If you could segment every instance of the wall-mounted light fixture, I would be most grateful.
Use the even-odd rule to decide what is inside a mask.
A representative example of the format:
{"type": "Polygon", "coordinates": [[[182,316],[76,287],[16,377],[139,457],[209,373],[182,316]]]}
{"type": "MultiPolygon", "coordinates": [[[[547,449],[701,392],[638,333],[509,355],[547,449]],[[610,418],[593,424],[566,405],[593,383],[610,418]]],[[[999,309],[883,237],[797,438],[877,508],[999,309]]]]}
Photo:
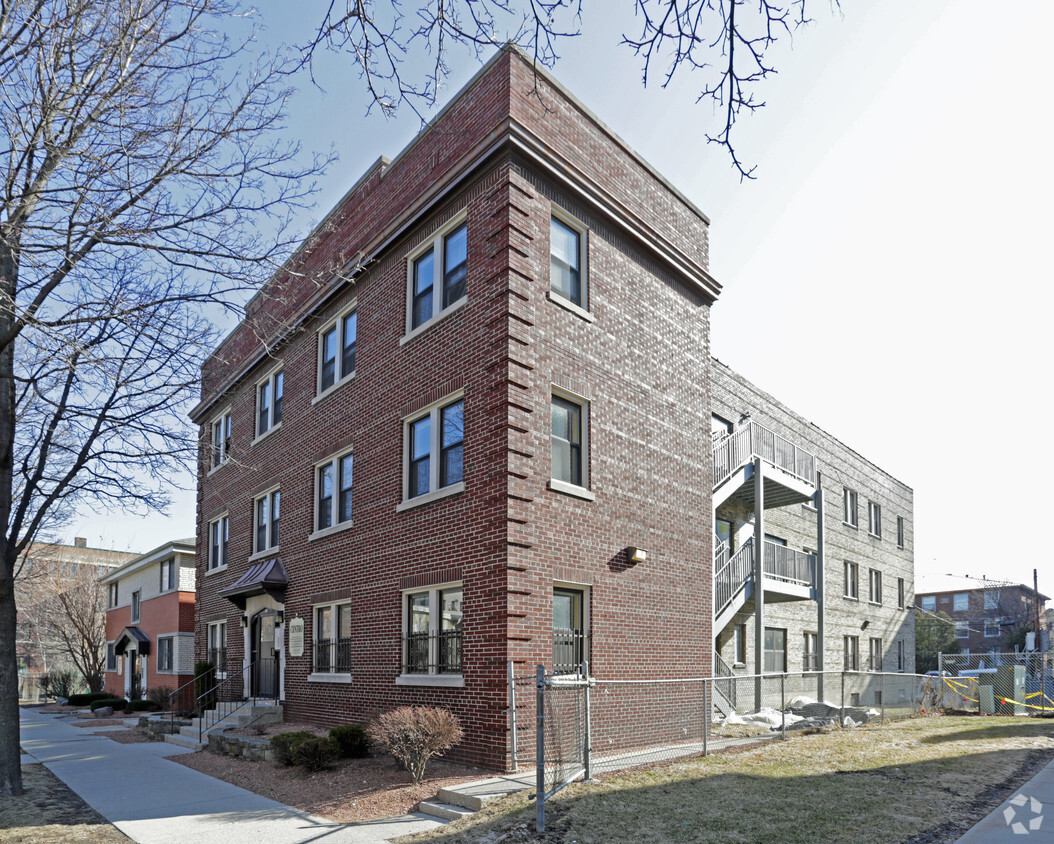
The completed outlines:
{"type": "Polygon", "coordinates": [[[869,627],[870,621],[868,620],[864,620],[862,624],[862,629],[867,629],[868,625],[869,627]]]}
{"type": "Polygon", "coordinates": [[[278,610],[276,617],[276,624],[281,626],[284,622],[284,611],[278,610]]]}
{"type": "Polygon", "coordinates": [[[645,561],[647,557],[647,550],[637,547],[629,547],[628,552],[629,560],[634,563],[641,563],[645,561]]]}
{"type": "Polygon", "coordinates": [[[240,626],[247,629],[249,620],[247,615],[243,614],[240,618],[240,626]]]}

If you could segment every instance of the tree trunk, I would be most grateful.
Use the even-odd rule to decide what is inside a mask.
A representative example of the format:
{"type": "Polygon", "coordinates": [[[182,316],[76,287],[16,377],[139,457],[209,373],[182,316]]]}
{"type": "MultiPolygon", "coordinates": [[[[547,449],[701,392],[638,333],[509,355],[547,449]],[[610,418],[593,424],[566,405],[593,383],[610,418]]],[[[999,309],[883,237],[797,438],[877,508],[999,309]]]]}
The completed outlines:
{"type": "Polygon", "coordinates": [[[15,647],[16,610],[13,583],[6,560],[0,559],[0,797],[20,795],[23,791],[20,762],[19,739],[18,675],[15,647]]]}

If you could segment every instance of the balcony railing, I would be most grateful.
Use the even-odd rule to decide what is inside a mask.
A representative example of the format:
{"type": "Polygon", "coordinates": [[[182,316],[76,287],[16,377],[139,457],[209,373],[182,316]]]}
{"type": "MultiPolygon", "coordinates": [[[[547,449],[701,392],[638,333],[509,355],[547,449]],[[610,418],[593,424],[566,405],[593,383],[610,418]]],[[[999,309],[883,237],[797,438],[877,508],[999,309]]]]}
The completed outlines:
{"type": "Polygon", "coordinates": [[[581,671],[583,662],[586,658],[586,636],[583,630],[576,628],[554,628],[553,635],[553,674],[573,674],[581,671]]]}
{"type": "Polygon", "coordinates": [[[868,658],[868,671],[879,672],[883,671],[883,656],[872,656],[868,658]]]}
{"type": "Polygon", "coordinates": [[[763,540],[763,569],[765,576],[792,583],[813,587],[816,583],[816,556],[767,540],[763,540]]]}
{"type": "Polygon", "coordinates": [[[316,642],[314,646],[314,673],[350,673],[351,667],[351,638],[340,638],[339,639],[316,642]]]}
{"type": "Polygon", "coordinates": [[[408,634],[403,641],[403,674],[460,674],[462,670],[462,657],[463,635],[461,630],[449,630],[447,631],[416,633],[408,634]]]}
{"type": "Polygon", "coordinates": [[[859,659],[857,654],[853,653],[844,654],[843,669],[849,671],[855,671],[859,670],[859,659]]]}
{"type": "Polygon", "coordinates": [[[750,421],[722,439],[718,440],[713,448],[714,472],[714,489],[726,480],[738,469],[752,458],[757,456],[797,478],[808,483],[815,483],[816,460],[814,456],[783,437],[755,422],[750,421]]]}
{"type": "Polygon", "coordinates": [[[805,653],[803,656],[803,671],[807,672],[818,671],[820,670],[819,653],[805,653]]]}

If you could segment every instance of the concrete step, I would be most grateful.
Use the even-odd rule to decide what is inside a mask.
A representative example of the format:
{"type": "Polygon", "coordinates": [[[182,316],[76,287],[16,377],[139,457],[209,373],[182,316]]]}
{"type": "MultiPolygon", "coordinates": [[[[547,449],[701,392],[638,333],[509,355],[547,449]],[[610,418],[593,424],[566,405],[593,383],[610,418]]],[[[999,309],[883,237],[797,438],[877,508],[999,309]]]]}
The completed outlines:
{"type": "Polygon", "coordinates": [[[454,788],[444,788],[439,791],[436,800],[475,811],[480,810],[486,802],[520,791],[533,788],[535,784],[535,775],[533,771],[463,784],[454,788]]]}
{"type": "Polygon", "coordinates": [[[197,741],[197,734],[196,730],[193,738],[177,734],[171,734],[165,735],[164,740],[169,743],[188,748],[196,751],[204,749],[205,745],[197,741]]]}
{"type": "Polygon", "coordinates": [[[425,814],[445,820],[456,820],[460,818],[470,816],[473,812],[460,806],[433,801],[422,801],[418,807],[418,811],[425,814]]]}

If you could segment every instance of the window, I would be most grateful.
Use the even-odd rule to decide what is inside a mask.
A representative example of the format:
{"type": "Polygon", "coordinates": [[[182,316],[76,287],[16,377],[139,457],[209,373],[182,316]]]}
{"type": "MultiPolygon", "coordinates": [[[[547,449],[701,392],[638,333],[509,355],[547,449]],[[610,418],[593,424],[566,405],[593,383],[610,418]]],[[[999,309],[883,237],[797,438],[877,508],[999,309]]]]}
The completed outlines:
{"type": "Polygon", "coordinates": [[[467,225],[462,224],[447,234],[437,236],[425,250],[412,257],[410,264],[410,301],[408,327],[409,333],[439,318],[465,298],[467,274],[467,225]]]}
{"type": "Polygon", "coordinates": [[[141,591],[137,590],[132,592],[131,601],[131,622],[140,622],[140,605],[141,591]]]}
{"type": "Polygon", "coordinates": [[[211,422],[211,468],[216,468],[226,462],[230,455],[232,423],[229,409],[211,422]]]}
{"type": "Polygon", "coordinates": [[[587,304],[584,266],[585,248],[585,233],[583,228],[564,218],[552,216],[550,230],[551,274],[550,280],[552,294],[582,309],[587,309],[587,304]]]}
{"type": "Polygon", "coordinates": [[[282,421],[283,389],[284,376],[282,370],[271,374],[257,386],[257,429],[256,434],[258,438],[271,429],[279,425],[282,421]]]}
{"type": "Polygon", "coordinates": [[[463,400],[459,399],[444,405],[437,405],[425,413],[406,422],[406,450],[407,456],[406,499],[410,500],[448,489],[452,492],[463,489],[463,441],[464,435],[463,400]]]}
{"type": "Polygon", "coordinates": [[[209,622],[207,632],[207,658],[214,666],[218,676],[225,675],[227,670],[226,649],[226,621],[209,622]]]}
{"type": "Polygon", "coordinates": [[[228,563],[229,519],[228,514],[224,514],[210,523],[210,541],[208,567],[210,571],[225,568],[228,563]]]}
{"type": "Polygon", "coordinates": [[[905,524],[903,516],[897,516],[897,547],[901,549],[905,548],[905,524]]]}
{"type": "Polygon", "coordinates": [[[119,592],[119,587],[117,582],[109,583],[108,590],[108,606],[112,608],[118,606],[119,592]]]}
{"type": "Polygon", "coordinates": [[[871,637],[869,643],[869,665],[868,667],[870,671],[878,672],[883,670],[883,642],[882,638],[871,637]]]}
{"type": "Polygon", "coordinates": [[[746,624],[736,624],[733,629],[734,643],[734,659],[736,664],[741,665],[745,665],[747,657],[747,633],[746,624]]]}
{"type": "Polygon", "coordinates": [[[160,568],[160,592],[168,591],[176,588],[176,572],[177,568],[174,559],[161,561],[160,568]]]}
{"type": "Polygon", "coordinates": [[[255,553],[261,553],[279,547],[280,494],[280,490],[276,489],[262,495],[255,500],[255,523],[254,549],[255,553]]]}
{"type": "Polygon", "coordinates": [[[984,601],[984,610],[992,610],[999,609],[1001,596],[1000,590],[990,590],[983,591],[984,601]]]}
{"type": "Polygon", "coordinates": [[[576,489],[588,489],[587,433],[588,427],[588,402],[554,391],[552,395],[551,412],[551,487],[565,491],[576,489]]]}
{"type": "Polygon", "coordinates": [[[460,675],[462,670],[462,638],[463,592],[461,584],[446,586],[404,593],[405,623],[404,657],[403,674],[437,674],[460,675]]]}
{"type": "Polygon", "coordinates": [[[715,518],[715,532],[718,543],[724,546],[728,552],[731,552],[732,528],[732,522],[725,519],[715,518]]]}
{"type": "Polygon", "coordinates": [[[858,600],[858,564],[846,561],[844,564],[844,589],[843,593],[844,597],[855,600],[858,600]]]}
{"type": "Polygon", "coordinates": [[[876,569],[869,569],[869,602],[876,604],[882,604],[882,579],[881,572],[876,569]]]}
{"type": "Polygon", "coordinates": [[[553,672],[557,674],[576,674],[581,672],[582,664],[588,657],[586,625],[586,594],[584,590],[568,587],[556,586],[553,593],[553,672]]]}
{"type": "Polygon", "coordinates": [[[803,671],[820,671],[820,658],[818,646],[818,634],[815,632],[804,632],[803,655],[803,671]]]}
{"type": "Polygon", "coordinates": [[[858,527],[857,500],[857,492],[846,487],[843,490],[843,522],[854,527],[858,527]]]}
{"type": "Polygon", "coordinates": [[[881,537],[881,510],[880,505],[872,501],[868,501],[868,530],[870,534],[877,537],[881,537]]]}
{"type": "Polygon", "coordinates": [[[897,640],[897,670],[902,673],[906,671],[906,646],[904,640],[897,640]]]}
{"type": "Polygon", "coordinates": [[[953,611],[966,611],[968,608],[968,600],[969,596],[968,593],[956,593],[953,597],[953,611]]]}
{"type": "Polygon", "coordinates": [[[115,642],[106,642],[106,672],[117,672],[117,657],[115,651],[115,642]]]}
{"type": "Polygon", "coordinates": [[[856,636],[843,636],[844,652],[844,670],[850,670],[854,671],[859,670],[859,638],[856,636]]]}
{"type": "Polygon", "coordinates": [[[955,621],[955,637],[961,639],[965,639],[969,638],[969,623],[966,621],[955,621]]]}
{"type": "Polygon", "coordinates": [[[314,646],[313,672],[317,674],[350,674],[351,656],[351,603],[340,603],[315,607],[314,646]]]}
{"type": "Polygon", "coordinates": [[[319,370],[318,391],[320,395],[335,385],[354,376],[356,368],[357,327],[357,310],[351,310],[340,315],[319,332],[319,370]]]}
{"type": "Polygon", "coordinates": [[[936,596],[922,596],[921,601],[921,605],[922,609],[933,613],[936,609],[936,596]]]}
{"type": "Polygon", "coordinates": [[[985,619],[984,624],[984,636],[989,638],[1000,636],[1000,619],[985,619]]]}
{"type": "Polygon", "coordinates": [[[898,590],[898,608],[902,610],[906,608],[906,590],[904,578],[898,578],[897,586],[898,590]]]}
{"type": "Polygon", "coordinates": [[[159,637],[157,640],[157,671],[173,671],[173,637],[159,637]]]}
{"type": "Polygon", "coordinates": [[[712,414],[711,421],[711,427],[712,443],[715,444],[732,432],[733,427],[731,422],[715,414],[712,414]]]}
{"type": "Polygon", "coordinates": [[[351,523],[352,514],[353,454],[347,453],[332,458],[316,467],[316,531],[322,531],[335,526],[351,523]]]}
{"type": "Polygon", "coordinates": [[[780,628],[765,628],[764,635],[764,651],[763,656],[765,673],[786,673],[786,629],[780,628]]]}

